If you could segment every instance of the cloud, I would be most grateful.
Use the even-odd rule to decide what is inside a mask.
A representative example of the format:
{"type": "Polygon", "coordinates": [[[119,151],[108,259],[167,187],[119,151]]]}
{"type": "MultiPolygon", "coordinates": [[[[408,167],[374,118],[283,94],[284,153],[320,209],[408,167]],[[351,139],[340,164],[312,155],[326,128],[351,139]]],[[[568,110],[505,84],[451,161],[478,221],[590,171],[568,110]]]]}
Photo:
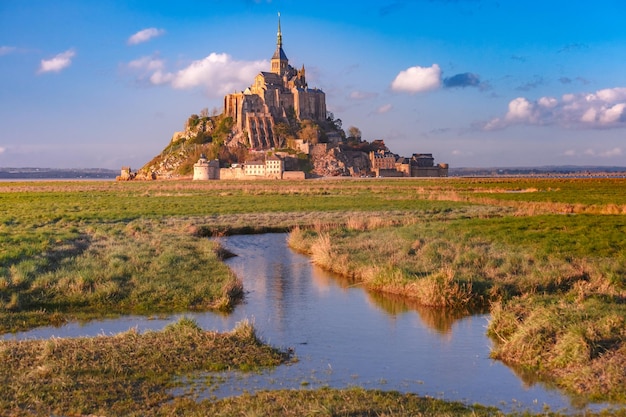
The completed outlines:
{"type": "Polygon", "coordinates": [[[148,28],[140,31],[134,34],[128,38],[127,43],[130,45],[135,45],[141,43],[146,42],[153,38],[161,35],[165,33],[165,30],[161,29],[153,28],[148,28]]]}
{"type": "Polygon", "coordinates": [[[517,87],[516,90],[521,91],[529,91],[538,87],[544,84],[545,84],[545,80],[541,77],[536,75],[533,80],[525,83],[517,87]]]}
{"type": "Polygon", "coordinates": [[[353,100],[365,100],[377,97],[378,95],[379,94],[372,92],[354,91],[350,93],[349,98],[353,100]]]}
{"type": "Polygon", "coordinates": [[[127,64],[128,68],[132,70],[144,71],[150,73],[160,70],[164,69],[164,61],[160,59],[153,57],[146,56],[132,61],[127,64]]]}
{"type": "Polygon", "coordinates": [[[441,70],[437,63],[432,65],[433,66],[427,67],[414,66],[400,72],[393,81],[391,85],[392,90],[400,92],[416,93],[434,90],[440,88],[442,82],[441,79],[441,70]]]}
{"type": "Polygon", "coordinates": [[[477,74],[469,73],[460,73],[462,74],[457,74],[451,77],[447,77],[443,79],[443,86],[446,88],[453,88],[458,87],[462,88],[467,87],[477,87],[481,85],[480,79],[477,74]]]}
{"type": "Polygon", "coordinates": [[[16,51],[17,48],[9,46],[0,46],[0,56],[7,55],[15,51],[16,51]]]}
{"type": "Polygon", "coordinates": [[[621,148],[617,147],[614,148],[603,152],[599,152],[599,156],[607,158],[622,156],[623,152],[621,148]]]}
{"type": "Polygon", "coordinates": [[[482,129],[487,130],[502,129],[514,124],[533,125],[558,125],[568,128],[582,128],[595,129],[618,128],[626,127],[626,88],[622,87],[601,89],[592,93],[567,94],[563,95],[560,100],[554,97],[545,96],[533,101],[523,97],[519,97],[509,101],[508,110],[504,117],[495,118],[483,124],[482,129]]]}
{"type": "Polygon", "coordinates": [[[572,79],[568,77],[563,76],[558,79],[560,83],[565,85],[574,83],[575,82],[579,83],[583,85],[587,85],[590,84],[590,81],[582,77],[577,77],[574,79],[572,79]]]}
{"type": "Polygon", "coordinates": [[[563,155],[570,157],[589,157],[610,158],[621,157],[624,153],[623,149],[619,147],[613,147],[615,148],[604,150],[599,150],[588,148],[580,152],[573,149],[569,149],[564,151],[563,155]]]}
{"type": "Polygon", "coordinates": [[[188,89],[198,87],[205,87],[208,95],[214,97],[220,97],[226,94],[243,90],[258,73],[269,66],[268,61],[236,61],[230,55],[223,53],[211,53],[210,55],[200,60],[193,61],[187,66],[177,71],[170,72],[165,69],[165,62],[157,58],[149,57],[144,57],[131,62],[126,66],[131,70],[140,73],[138,79],[147,79],[152,85],[168,85],[176,89],[188,89]]]}
{"type": "Polygon", "coordinates": [[[6,152],[6,148],[4,147],[0,147],[0,154],[2,154],[6,152]]]}
{"type": "Polygon", "coordinates": [[[388,112],[393,108],[392,104],[385,104],[377,109],[377,113],[379,114],[383,114],[388,112]]]}
{"type": "Polygon", "coordinates": [[[75,50],[71,49],[64,52],[58,54],[54,57],[48,60],[41,60],[40,67],[38,73],[54,72],[58,72],[70,66],[72,62],[72,58],[76,55],[75,50]]]}

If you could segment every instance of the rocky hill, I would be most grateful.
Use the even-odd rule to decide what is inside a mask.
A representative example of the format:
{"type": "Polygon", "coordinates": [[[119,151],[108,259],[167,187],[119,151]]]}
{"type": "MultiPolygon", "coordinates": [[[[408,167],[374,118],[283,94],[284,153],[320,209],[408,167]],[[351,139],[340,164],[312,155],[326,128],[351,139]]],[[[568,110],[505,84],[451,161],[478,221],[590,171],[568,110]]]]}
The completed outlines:
{"type": "Polygon", "coordinates": [[[310,155],[312,166],[311,174],[315,176],[325,177],[334,176],[361,176],[366,174],[369,170],[371,166],[369,158],[365,152],[359,151],[344,150],[340,147],[333,147],[322,144],[313,148],[310,155]]]}
{"type": "Polygon", "coordinates": [[[210,159],[216,159],[223,158],[230,161],[245,160],[246,150],[239,146],[231,148],[225,146],[232,134],[232,120],[221,115],[208,116],[205,111],[200,115],[192,114],[185,123],[183,130],[174,133],[169,143],[160,154],[156,156],[139,170],[137,174],[138,179],[179,177],[193,175],[193,166],[203,153],[210,159]]]}
{"type": "Polygon", "coordinates": [[[345,140],[345,134],[334,120],[330,119],[327,124],[322,126],[309,122],[291,125],[282,124],[276,128],[277,134],[282,136],[281,142],[285,144],[283,149],[249,149],[241,139],[236,137],[232,127],[232,119],[223,115],[208,115],[205,109],[200,115],[191,115],[185,123],[182,131],[174,133],[170,141],[163,151],[140,169],[135,178],[140,179],[173,178],[193,175],[193,166],[203,153],[208,159],[219,159],[221,166],[225,167],[235,163],[243,163],[247,160],[261,159],[264,153],[271,152],[286,156],[286,168],[292,170],[304,170],[308,175],[320,177],[331,176],[361,176],[370,170],[370,163],[367,152],[367,142],[357,141],[360,148],[351,147],[345,140]],[[297,142],[306,144],[310,152],[304,154],[297,142]],[[342,146],[328,144],[329,138],[335,143],[341,141],[342,146]]]}

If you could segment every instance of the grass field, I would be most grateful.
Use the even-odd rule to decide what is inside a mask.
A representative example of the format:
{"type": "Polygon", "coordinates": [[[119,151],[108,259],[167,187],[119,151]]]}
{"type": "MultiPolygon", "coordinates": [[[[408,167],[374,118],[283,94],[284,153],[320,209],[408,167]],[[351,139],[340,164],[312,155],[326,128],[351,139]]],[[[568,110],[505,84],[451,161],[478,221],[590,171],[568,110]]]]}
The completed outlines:
{"type": "MultiPolygon", "coordinates": [[[[488,306],[494,315],[489,331],[497,342],[493,357],[532,370],[574,392],[581,392],[595,398],[626,402],[626,247],[626,180],[496,179],[449,179],[363,180],[325,180],[290,182],[38,182],[0,183],[0,331],[4,333],[49,324],[121,314],[148,314],[212,309],[227,312],[239,301],[243,290],[236,277],[220,262],[220,246],[204,236],[294,229],[290,243],[328,269],[357,278],[376,291],[412,297],[421,304],[455,311],[488,306]]],[[[322,398],[378,398],[382,407],[389,400],[374,394],[325,392],[306,400],[304,415],[319,410],[321,415],[373,415],[348,410],[331,414],[334,406],[322,398]]],[[[173,374],[168,371],[155,378],[155,404],[173,374]]],[[[221,404],[233,409],[275,394],[264,394],[221,404]]],[[[181,400],[176,405],[204,411],[214,406],[181,400]]],[[[20,372],[30,375],[43,365],[28,360],[20,372]]],[[[7,374],[11,361],[2,361],[3,381],[19,377],[7,374]]],[[[41,414],[52,413],[57,407],[43,401],[41,414]]],[[[299,394],[278,393],[278,403],[299,394]]],[[[103,410],[87,407],[75,413],[95,413],[103,410]]],[[[0,352],[5,355],[10,343],[2,341],[0,352]]],[[[57,410],[74,410],[75,405],[59,405],[57,410]]],[[[88,374],[93,382],[105,376],[96,373],[88,374]]],[[[456,415],[442,407],[437,415],[456,415]]],[[[482,410],[475,415],[492,415],[493,410],[482,410]]],[[[107,346],[107,337],[94,342],[107,346]]],[[[409,415],[396,410],[387,415],[409,415]]]]}

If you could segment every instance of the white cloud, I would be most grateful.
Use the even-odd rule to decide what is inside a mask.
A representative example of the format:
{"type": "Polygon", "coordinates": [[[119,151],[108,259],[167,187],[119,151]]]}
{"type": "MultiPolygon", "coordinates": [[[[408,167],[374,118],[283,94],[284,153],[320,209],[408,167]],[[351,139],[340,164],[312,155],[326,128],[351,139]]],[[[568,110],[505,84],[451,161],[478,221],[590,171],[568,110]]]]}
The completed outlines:
{"type": "Polygon", "coordinates": [[[0,46],[0,56],[6,55],[11,53],[15,51],[16,49],[15,47],[7,46],[0,46]]]}
{"type": "Polygon", "coordinates": [[[533,105],[525,98],[520,97],[511,101],[508,106],[508,111],[506,115],[506,119],[512,121],[523,120],[531,118],[533,109],[532,110],[533,105]]]}
{"type": "Polygon", "coordinates": [[[558,101],[556,98],[552,97],[541,97],[538,101],[538,105],[545,108],[553,108],[557,106],[558,105],[558,101]]]}
{"type": "Polygon", "coordinates": [[[391,85],[392,90],[400,92],[418,93],[438,89],[441,85],[441,68],[436,64],[434,64],[430,67],[426,67],[414,66],[400,72],[393,81],[391,85]]]}
{"type": "Polygon", "coordinates": [[[509,103],[507,112],[504,117],[497,117],[483,124],[483,130],[501,129],[514,124],[539,125],[550,125],[555,124],[570,128],[581,128],[598,129],[626,127],[626,88],[621,87],[599,90],[593,93],[565,94],[559,100],[553,97],[542,97],[535,101],[522,97],[515,98],[509,103]]]}
{"type": "Polygon", "coordinates": [[[132,61],[127,65],[131,69],[136,70],[155,71],[163,69],[164,65],[164,61],[153,57],[146,56],[132,61]]]}
{"type": "Polygon", "coordinates": [[[145,42],[153,38],[161,35],[165,33],[165,30],[161,29],[153,28],[148,28],[140,31],[134,34],[128,38],[127,43],[130,45],[134,45],[145,42]]]}
{"type": "Polygon", "coordinates": [[[218,97],[236,91],[240,91],[247,87],[258,73],[269,66],[268,61],[237,61],[227,54],[212,53],[203,59],[194,61],[186,67],[174,72],[170,72],[165,69],[165,63],[160,59],[148,57],[144,57],[129,63],[128,68],[132,70],[141,72],[140,79],[147,78],[153,85],[169,85],[176,89],[188,89],[198,87],[205,87],[208,95],[218,97]]]}
{"type": "Polygon", "coordinates": [[[382,114],[389,112],[393,107],[392,104],[385,104],[377,109],[377,113],[382,114]]]}
{"type": "Polygon", "coordinates": [[[601,152],[598,155],[602,157],[609,158],[621,156],[623,155],[623,152],[621,148],[617,147],[615,147],[615,148],[601,152]]]}
{"type": "Polygon", "coordinates": [[[6,148],[4,147],[0,147],[0,154],[4,154],[2,153],[6,152],[6,148]]]}
{"type": "Polygon", "coordinates": [[[165,61],[155,56],[145,56],[129,62],[125,66],[127,69],[136,74],[137,80],[142,81],[148,80],[149,83],[155,84],[159,84],[152,81],[152,79],[156,73],[161,74],[165,66],[165,61]]]}
{"type": "Polygon", "coordinates": [[[566,150],[563,154],[569,157],[587,157],[610,158],[621,157],[624,153],[623,149],[619,147],[613,147],[615,148],[604,150],[599,150],[591,148],[588,148],[580,152],[573,149],[566,150]]]}
{"type": "Polygon", "coordinates": [[[38,73],[54,72],[58,72],[70,66],[73,58],[76,55],[75,50],[71,49],[64,52],[58,54],[54,57],[48,60],[41,60],[40,67],[38,73]]]}
{"type": "Polygon", "coordinates": [[[354,91],[350,93],[349,98],[355,100],[364,100],[377,97],[378,94],[373,92],[354,91]]]}

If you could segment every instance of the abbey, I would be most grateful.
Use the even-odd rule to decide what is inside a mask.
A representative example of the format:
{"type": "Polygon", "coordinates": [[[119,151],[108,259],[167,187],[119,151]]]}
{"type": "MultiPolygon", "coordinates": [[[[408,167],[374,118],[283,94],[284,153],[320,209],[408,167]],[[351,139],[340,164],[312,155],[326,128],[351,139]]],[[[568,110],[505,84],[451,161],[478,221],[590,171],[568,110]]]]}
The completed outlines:
{"type": "Polygon", "coordinates": [[[233,118],[237,140],[254,149],[265,149],[284,146],[274,134],[274,128],[277,123],[283,122],[287,123],[290,118],[294,118],[300,121],[306,120],[323,121],[327,118],[325,94],[321,89],[309,89],[306,81],[304,64],[299,71],[290,65],[282,46],[282,37],[279,14],[276,51],[271,59],[271,67],[270,72],[261,72],[255,77],[253,85],[242,92],[226,95],[224,99],[224,114],[233,118]]]}

